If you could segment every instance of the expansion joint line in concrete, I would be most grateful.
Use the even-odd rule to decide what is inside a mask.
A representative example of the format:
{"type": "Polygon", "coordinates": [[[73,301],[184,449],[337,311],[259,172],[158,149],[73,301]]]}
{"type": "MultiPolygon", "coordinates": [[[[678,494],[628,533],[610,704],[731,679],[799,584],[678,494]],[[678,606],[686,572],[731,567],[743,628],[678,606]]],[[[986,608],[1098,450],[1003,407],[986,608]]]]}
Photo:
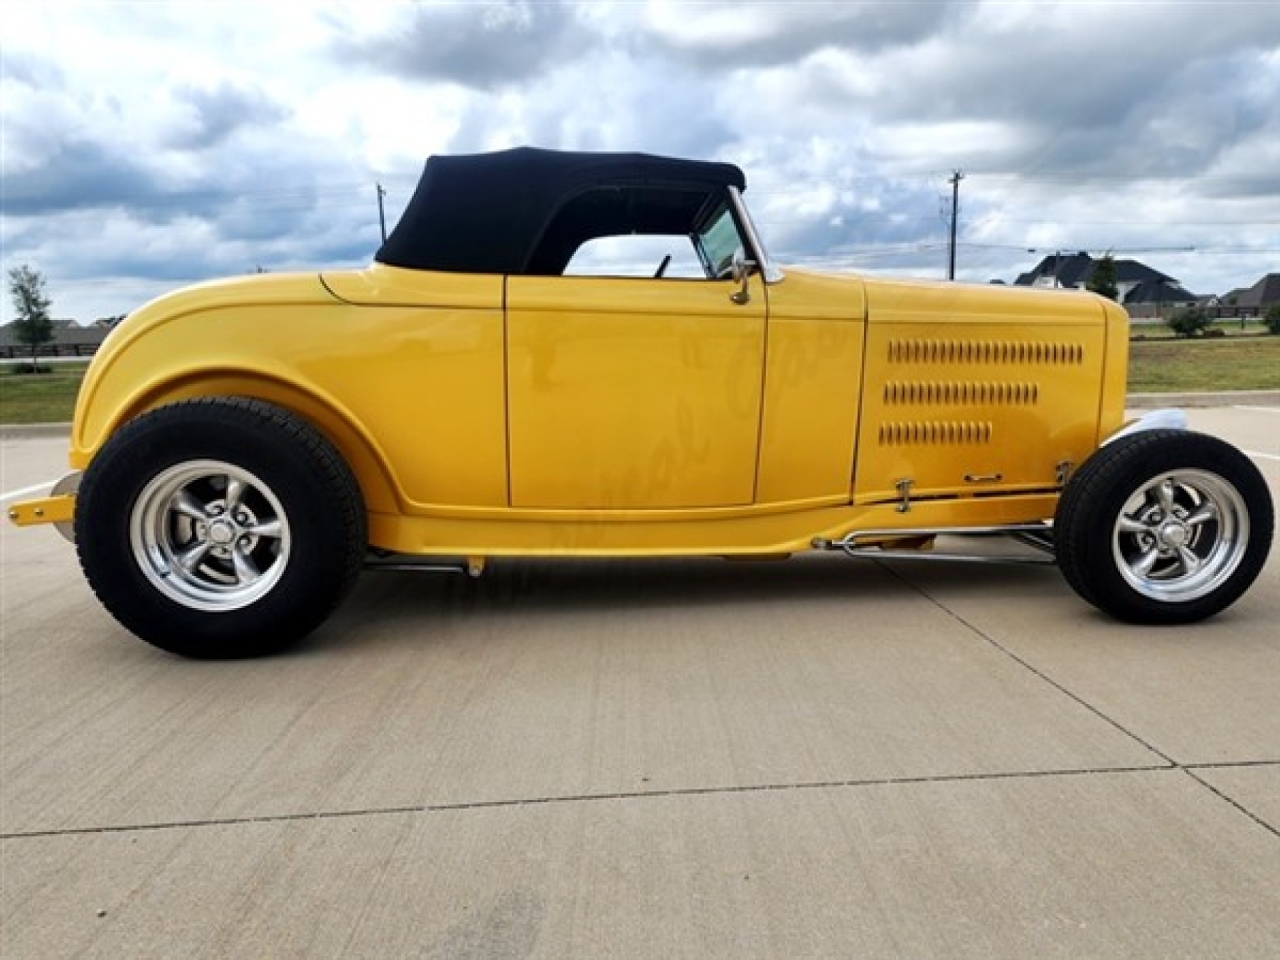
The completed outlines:
{"type": "MultiPolygon", "coordinates": [[[[884,571],[908,587],[987,644],[1054,689],[1140,745],[1163,761],[1156,769],[1177,770],[1275,836],[1280,837],[1280,826],[1271,824],[1195,773],[1196,769],[1207,769],[1225,765],[1207,764],[1182,764],[1064,685],[1059,682],[936,598],[887,564],[877,561],[884,571]]],[[[1269,766],[1271,762],[1264,761],[1255,763],[1233,764],[1229,766],[1269,766]]]]}
{"type": "Polygon", "coordinates": [[[124,833],[187,828],[289,823],[384,816],[428,814],[592,802],[643,801],[666,798],[737,795],[806,790],[883,787],[1019,780],[1077,776],[1170,772],[1181,768],[1162,763],[1152,765],[997,772],[906,777],[810,781],[732,786],[717,786],[504,799],[481,801],[380,807],[300,813],[77,827],[0,833],[0,842],[50,837],[124,833]]]}

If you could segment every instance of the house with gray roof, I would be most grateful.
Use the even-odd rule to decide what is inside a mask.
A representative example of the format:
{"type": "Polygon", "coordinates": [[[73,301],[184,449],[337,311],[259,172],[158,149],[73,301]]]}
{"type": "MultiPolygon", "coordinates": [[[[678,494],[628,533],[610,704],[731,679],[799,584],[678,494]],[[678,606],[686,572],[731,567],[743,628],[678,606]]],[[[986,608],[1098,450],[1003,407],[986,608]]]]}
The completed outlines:
{"type": "Polygon", "coordinates": [[[1271,307],[1280,303],[1280,273],[1268,273],[1250,287],[1233,290],[1219,298],[1221,304],[1232,306],[1247,314],[1263,316],[1271,307]]]}
{"type": "MultiPolygon", "coordinates": [[[[39,348],[39,356],[92,356],[110,331],[102,326],[83,327],[68,319],[54,318],[52,322],[53,340],[39,348]]],[[[14,322],[0,326],[0,358],[30,358],[31,347],[18,341],[14,322]]]]}
{"type": "MultiPolygon", "coordinates": [[[[1114,259],[1118,299],[1134,318],[1157,317],[1164,310],[1194,305],[1201,299],[1183,287],[1178,280],[1139,261],[1130,259],[1114,259]]],[[[1019,276],[1015,281],[1015,285],[1085,289],[1092,278],[1098,262],[1085,251],[1046,256],[1034,269],[1019,276]]]]}

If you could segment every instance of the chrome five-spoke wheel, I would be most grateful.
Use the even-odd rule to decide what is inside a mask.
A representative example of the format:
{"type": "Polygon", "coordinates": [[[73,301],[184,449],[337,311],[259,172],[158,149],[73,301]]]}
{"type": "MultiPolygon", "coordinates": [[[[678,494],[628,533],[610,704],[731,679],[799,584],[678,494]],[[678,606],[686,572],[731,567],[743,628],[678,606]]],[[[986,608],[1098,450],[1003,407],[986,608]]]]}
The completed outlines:
{"type": "Polygon", "coordinates": [[[1193,600],[1211,593],[1233,573],[1243,558],[1249,539],[1249,518],[1245,503],[1237,490],[1218,475],[1202,470],[1181,470],[1157,475],[1141,487],[1124,505],[1115,524],[1113,546],[1115,560],[1124,579],[1141,594],[1156,600],[1179,601],[1193,600]]]}
{"type": "Polygon", "coordinates": [[[140,570],[157,589],[178,603],[199,610],[212,612],[238,609],[252,603],[271,590],[287,566],[291,548],[290,525],[278,497],[256,475],[231,464],[211,459],[176,464],[150,480],[134,504],[130,525],[130,542],[140,570]]]}

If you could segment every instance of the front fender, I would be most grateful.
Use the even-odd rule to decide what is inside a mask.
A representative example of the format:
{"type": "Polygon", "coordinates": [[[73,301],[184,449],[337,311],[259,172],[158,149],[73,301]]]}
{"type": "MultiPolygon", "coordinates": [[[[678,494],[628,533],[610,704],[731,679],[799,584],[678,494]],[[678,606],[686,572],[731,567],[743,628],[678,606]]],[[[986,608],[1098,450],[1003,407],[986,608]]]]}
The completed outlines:
{"type": "Polygon", "coordinates": [[[1147,431],[1169,429],[1186,431],[1189,427],[1188,418],[1183,410],[1175,408],[1163,408],[1148,412],[1139,418],[1128,423],[1104,439],[1102,445],[1106,445],[1124,437],[1147,431]]]}

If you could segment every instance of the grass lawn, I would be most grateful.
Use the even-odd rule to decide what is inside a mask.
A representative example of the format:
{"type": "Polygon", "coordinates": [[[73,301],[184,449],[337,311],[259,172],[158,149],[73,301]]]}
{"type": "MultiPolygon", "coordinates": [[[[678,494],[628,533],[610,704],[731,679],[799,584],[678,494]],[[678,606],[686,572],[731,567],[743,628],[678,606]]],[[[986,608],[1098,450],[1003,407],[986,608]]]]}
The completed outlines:
{"type": "MultiPolygon", "coordinates": [[[[1149,393],[1269,389],[1280,389],[1280,336],[1232,336],[1219,339],[1178,340],[1161,338],[1134,341],[1130,345],[1129,391],[1149,393]]],[[[78,388],[88,362],[46,364],[47,373],[19,375],[16,362],[0,365],[0,424],[21,424],[64,422],[71,420],[78,388]]]]}
{"type": "Polygon", "coordinates": [[[1218,339],[1148,340],[1130,343],[1129,392],[1194,392],[1235,390],[1280,389],[1280,336],[1230,337],[1218,339]]]}
{"type": "Polygon", "coordinates": [[[37,374],[15,372],[19,365],[15,363],[0,365],[0,424],[26,424],[70,421],[80,383],[88,366],[87,362],[45,363],[41,368],[44,372],[37,374]]]}

